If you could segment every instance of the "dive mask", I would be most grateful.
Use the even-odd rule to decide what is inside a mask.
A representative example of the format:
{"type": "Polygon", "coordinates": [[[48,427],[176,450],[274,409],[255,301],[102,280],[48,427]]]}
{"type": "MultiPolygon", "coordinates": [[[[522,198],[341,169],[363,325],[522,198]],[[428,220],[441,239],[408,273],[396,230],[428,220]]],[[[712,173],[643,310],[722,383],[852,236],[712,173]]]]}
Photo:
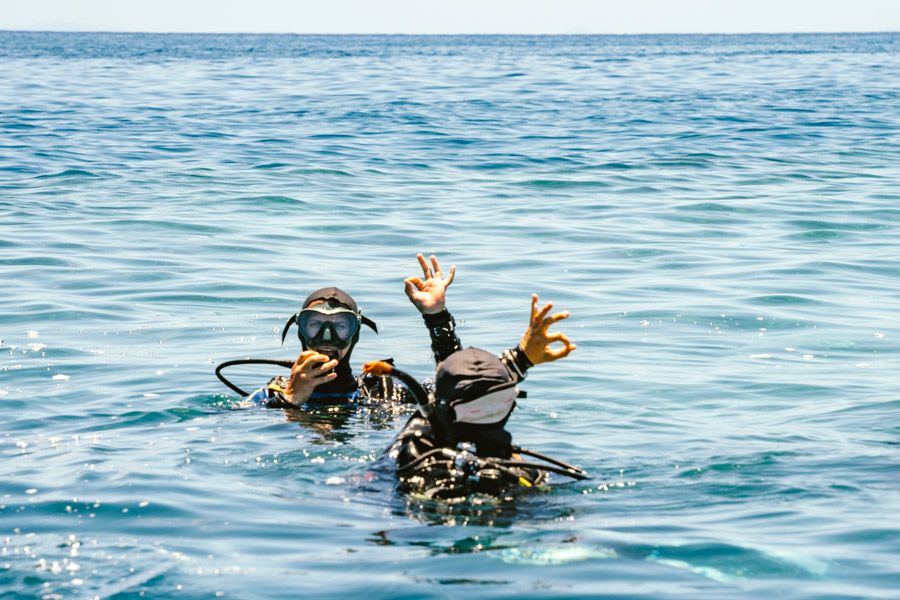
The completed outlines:
{"type": "Polygon", "coordinates": [[[348,346],[360,328],[361,316],[344,307],[330,307],[324,304],[302,310],[296,318],[299,335],[309,347],[315,347],[323,345],[332,345],[338,348],[342,349],[348,346]]]}
{"type": "Polygon", "coordinates": [[[304,309],[292,316],[286,325],[282,335],[283,339],[292,323],[296,323],[298,327],[298,336],[308,349],[326,345],[330,345],[340,349],[346,348],[353,343],[362,323],[366,324],[377,332],[374,322],[360,314],[346,307],[325,302],[304,309]]]}

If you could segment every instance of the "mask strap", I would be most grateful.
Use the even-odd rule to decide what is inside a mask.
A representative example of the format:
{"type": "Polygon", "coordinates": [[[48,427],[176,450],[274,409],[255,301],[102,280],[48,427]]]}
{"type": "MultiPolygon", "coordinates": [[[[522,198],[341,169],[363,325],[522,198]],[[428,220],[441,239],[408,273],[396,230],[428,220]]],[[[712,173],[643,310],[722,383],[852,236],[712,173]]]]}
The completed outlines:
{"type": "Polygon", "coordinates": [[[370,319],[360,313],[361,322],[371,328],[376,334],[378,331],[376,323],[370,319]]]}
{"type": "Polygon", "coordinates": [[[297,314],[293,314],[289,319],[285,325],[282,334],[282,346],[284,342],[287,334],[290,328],[297,320],[297,314]]]}

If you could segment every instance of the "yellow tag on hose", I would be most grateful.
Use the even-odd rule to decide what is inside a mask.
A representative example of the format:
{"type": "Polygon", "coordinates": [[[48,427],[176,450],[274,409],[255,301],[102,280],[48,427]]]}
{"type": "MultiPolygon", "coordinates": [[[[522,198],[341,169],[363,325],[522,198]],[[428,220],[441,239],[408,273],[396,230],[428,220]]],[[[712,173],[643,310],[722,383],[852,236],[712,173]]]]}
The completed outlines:
{"type": "Polygon", "coordinates": [[[528,480],[521,476],[520,476],[518,480],[518,482],[521,486],[526,487],[533,487],[533,484],[528,480]]]}

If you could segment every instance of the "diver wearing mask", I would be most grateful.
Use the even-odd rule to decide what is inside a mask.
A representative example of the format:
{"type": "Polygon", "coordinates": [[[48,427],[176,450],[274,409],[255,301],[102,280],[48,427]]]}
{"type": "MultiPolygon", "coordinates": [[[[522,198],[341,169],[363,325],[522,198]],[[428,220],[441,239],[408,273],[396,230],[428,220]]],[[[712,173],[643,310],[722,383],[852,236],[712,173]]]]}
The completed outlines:
{"type": "MultiPolygon", "coordinates": [[[[327,287],[315,291],[306,298],[299,312],[289,318],[282,332],[282,343],[293,325],[297,326],[302,351],[292,366],[290,375],[274,377],[266,386],[250,394],[247,400],[272,408],[296,408],[308,406],[394,402],[408,402],[406,388],[394,385],[390,377],[363,374],[355,377],[350,364],[350,358],[364,324],[377,333],[377,325],[360,311],[356,302],[348,293],[336,287],[327,287]]],[[[432,349],[437,363],[461,348],[452,316],[445,306],[446,289],[452,282],[455,275],[454,265],[445,278],[437,258],[432,255],[428,262],[421,253],[417,257],[425,278],[409,277],[404,280],[406,294],[422,315],[430,334],[432,349]]]]}

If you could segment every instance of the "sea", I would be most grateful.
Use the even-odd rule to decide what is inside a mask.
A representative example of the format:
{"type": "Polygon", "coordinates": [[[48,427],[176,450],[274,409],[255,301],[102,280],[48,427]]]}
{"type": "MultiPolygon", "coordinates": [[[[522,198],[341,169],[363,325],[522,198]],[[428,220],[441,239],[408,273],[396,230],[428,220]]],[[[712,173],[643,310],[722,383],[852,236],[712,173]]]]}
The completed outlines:
{"type": "MultiPolygon", "coordinates": [[[[6,32],[0,42],[0,599],[252,598],[736,598],[829,599],[900,598],[900,33],[846,34],[571,36],[352,36],[6,32]],[[215,378],[218,363],[241,358],[295,359],[301,347],[294,332],[281,344],[281,328],[311,290],[333,284],[351,293],[380,332],[363,329],[351,363],[387,358],[423,381],[435,375],[427,329],[404,293],[403,278],[420,274],[419,251],[457,269],[446,299],[464,345],[500,352],[516,344],[527,326],[532,293],[572,315],[553,326],[578,346],[568,358],[531,369],[508,427],[518,444],[588,470],[585,482],[554,477],[549,486],[504,497],[441,503],[399,493],[379,458],[412,410],[406,406],[294,411],[253,407],[215,378]]],[[[248,391],[287,370],[258,365],[229,368],[228,377],[248,391]]]]}

